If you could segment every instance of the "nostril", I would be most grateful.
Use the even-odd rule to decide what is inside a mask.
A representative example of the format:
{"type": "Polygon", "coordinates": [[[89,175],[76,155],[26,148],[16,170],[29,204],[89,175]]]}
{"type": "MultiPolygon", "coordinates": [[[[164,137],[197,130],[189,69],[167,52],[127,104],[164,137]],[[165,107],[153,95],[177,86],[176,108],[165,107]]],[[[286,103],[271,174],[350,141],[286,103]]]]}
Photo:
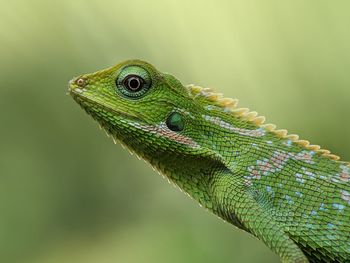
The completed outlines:
{"type": "Polygon", "coordinates": [[[86,79],[82,78],[78,78],[75,82],[78,86],[83,87],[86,85],[86,79]]]}

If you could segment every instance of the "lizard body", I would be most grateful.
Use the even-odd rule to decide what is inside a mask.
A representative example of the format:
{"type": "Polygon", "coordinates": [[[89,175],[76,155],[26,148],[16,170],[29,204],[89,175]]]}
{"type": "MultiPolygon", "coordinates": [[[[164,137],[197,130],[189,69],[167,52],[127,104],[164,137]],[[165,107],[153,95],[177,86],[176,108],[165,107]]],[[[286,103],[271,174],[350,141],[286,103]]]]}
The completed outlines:
{"type": "Polygon", "coordinates": [[[299,139],[297,135],[288,135],[286,130],[276,130],[273,124],[263,124],[265,119],[246,109],[237,107],[237,100],[222,98],[221,94],[194,85],[184,86],[173,76],[160,72],[148,63],[137,60],[129,60],[107,69],[75,78],[70,82],[69,91],[77,103],[90,115],[115,139],[144,159],[206,208],[236,226],[254,235],[280,256],[283,262],[350,262],[350,166],[328,151],[299,139]]]}

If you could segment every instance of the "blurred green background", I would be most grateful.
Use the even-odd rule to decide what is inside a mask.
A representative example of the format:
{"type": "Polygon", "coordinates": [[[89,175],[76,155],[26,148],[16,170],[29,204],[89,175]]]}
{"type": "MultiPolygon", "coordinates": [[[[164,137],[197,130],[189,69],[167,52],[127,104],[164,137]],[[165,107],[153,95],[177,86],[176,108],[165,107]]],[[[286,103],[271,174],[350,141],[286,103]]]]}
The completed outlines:
{"type": "Polygon", "coordinates": [[[171,72],[185,83],[195,83],[222,91],[228,97],[240,98],[241,104],[268,116],[268,120],[334,152],[350,161],[350,103],[350,29],[350,1],[303,0],[289,1],[272,0],[210,1],[67,1],[2,1],[0,5],[0,141],[0,262],[78,263],[143,262],[202,262],[278,262],[278,258],[259,241],[213,216],[166,182],[144,163],[131,156],[118,145],[114,145],[66,93],[67,83],[73,76],[101,69],[128,58],[140,58],[149,61],[163,71],[171,72]]]}

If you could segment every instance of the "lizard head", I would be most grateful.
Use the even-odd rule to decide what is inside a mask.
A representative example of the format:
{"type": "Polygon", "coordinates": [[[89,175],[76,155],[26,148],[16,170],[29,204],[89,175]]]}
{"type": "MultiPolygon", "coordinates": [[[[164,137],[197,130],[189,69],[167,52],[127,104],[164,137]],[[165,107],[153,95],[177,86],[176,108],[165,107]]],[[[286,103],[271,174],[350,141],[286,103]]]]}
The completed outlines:
{"type": "Polygon", "coordinates": [[[177,80],[173,76],[159,72],[151,65],[145,62],[137,60],[130,60],[104,70],[89,74],[82,75],[71,80],[69,86],[69,92],[85,111],[93,117],[107,132],[133,150],[142,155],[144,151],[138,152],[138,147],[156,148],[157,152],[162,148],[172,151],[186,151],[186,148],[196,149],[200,147],[188,134],[194,131],[191,128],[194,117],[191,113],[193,105],[186,88],[177,80]]]}
{"type": "MultiPolygon", "coordinates": [[[[151,65],[145,62],[137,60],[129,60],[107,69],[93,73],[82,75],[71,80],[69,86],[69,92],[78,104],[101,125],[114,140],[119,141],[133,152],[145,159],[176,183],[182,188],[186,188],[183,184],[190,181],[188,175],[180,174],[187,170],[192,172],[191,177],[203,170],[211,171],[205,167],[200,167],[198,160],[203,166],[214,165],[219,158],[217,154],[202,144],[205,127],[202,120],[202,106],[194,102],[194,99],[187,88],[171,75],[160,72],[151,65]],[[182,176],[187,178],[178,179],[182,176]]],[[[191,189],[183,189],[190,193],[193,189],[193,185],[191,189]]]]}

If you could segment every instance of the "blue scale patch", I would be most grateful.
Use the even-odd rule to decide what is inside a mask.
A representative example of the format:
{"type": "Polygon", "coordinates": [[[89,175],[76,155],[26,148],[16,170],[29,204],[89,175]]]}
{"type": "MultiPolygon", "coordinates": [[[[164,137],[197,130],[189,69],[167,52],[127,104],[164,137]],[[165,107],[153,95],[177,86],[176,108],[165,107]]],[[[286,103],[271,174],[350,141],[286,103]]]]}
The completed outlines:
{"type": "Polygon", "coordinates": [[[334,224],[330,223],[328,223],[327,226],[328,228],[333,229],[335,227],[334,224]]]}
{"type": "Polygon", "coordinates": [[[325,206],[324,203],[321,203],[319,210],[321,211],[325,211],[326,210],[324,206],[325,206]]]}
{"type": "Polygon", "coordinates": [[[300,192],[295,192],[295,195],[299,197],[302,197],[304,195],[300,192]]]}
{"type": "Polygon", "coordinates": [[[314,216],[318,214],[317,213],[315,210],[313,210],[309,213],[314,216]]]}
{"type": "Polygon", "coordinates": [[[334,203],[333,206],[335,209],[342,210],[346,207],[345,206],[341,204],[338,204],[334,203]]]}
{"type": "Polygon", "coordinates": [[[287,200],[288,204],[293,204],[293,200],[292,199],[289,195],[285,195],[285,199],[287,200]]]}

